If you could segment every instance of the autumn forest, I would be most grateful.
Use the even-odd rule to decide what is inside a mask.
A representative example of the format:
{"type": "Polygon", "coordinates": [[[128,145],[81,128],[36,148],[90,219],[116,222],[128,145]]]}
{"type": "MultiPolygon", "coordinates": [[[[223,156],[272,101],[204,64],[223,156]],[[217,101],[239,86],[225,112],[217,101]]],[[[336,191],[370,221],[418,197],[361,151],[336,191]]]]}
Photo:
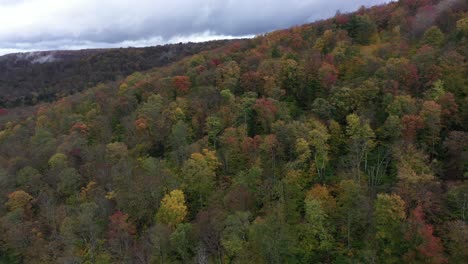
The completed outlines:
{"type": "MultiPolygon", "coordinates": [[[[468,263],[468,257],[468,21],[467,1],[401,0],[348,13],[338,13],[332,18],[254,37],[208,44],[204,47],[187,48],[189,54],[178,55],[163,63],[151,64],[130,74],[127,68],[113,72],[107,68],[109,78],[99,77],[92,87],[86,87],[88,81],[70,81],[80,77],[78,70],[67,83],[84,85],[62,94],[58,92],[48,99],[6,104],[0,110],[0,263],[140,263],[468,263]]],[[[55,76],[54,94],[64,81],[55,76]]],[[[99,65],[114,64],[109,59],[99,65]]],[[[105,76],[100,71],[92,76],[105,76]]]]}

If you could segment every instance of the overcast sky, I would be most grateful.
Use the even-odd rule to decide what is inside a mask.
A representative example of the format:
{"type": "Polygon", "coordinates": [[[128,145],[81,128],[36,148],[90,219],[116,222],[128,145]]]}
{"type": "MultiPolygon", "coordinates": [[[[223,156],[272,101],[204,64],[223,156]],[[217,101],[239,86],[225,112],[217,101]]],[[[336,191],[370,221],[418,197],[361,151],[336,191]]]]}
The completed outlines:
{"type": "Polygon", "coordinates": [[[388,0],[0,0],[0,50],[0,54],[16,52],[43,50],[97,48],[109,47],[148,46],[167,43],[194,41],[250,36],[305,23],[333,16],[337,10],[344,12],[356,10],[362,5],[369,6],[390,1],[388,0]]]}

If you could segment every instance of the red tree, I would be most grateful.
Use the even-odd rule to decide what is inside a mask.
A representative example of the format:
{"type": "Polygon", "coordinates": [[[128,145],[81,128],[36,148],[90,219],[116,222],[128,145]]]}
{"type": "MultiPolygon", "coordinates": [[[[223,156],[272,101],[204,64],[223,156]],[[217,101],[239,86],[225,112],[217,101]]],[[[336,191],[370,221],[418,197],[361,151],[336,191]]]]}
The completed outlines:
{"type": "Polygon", "coordinates": [[[128,222],[128,215],[124,213],[121,211],[117,211],[117,212],[110,216],[109,219],[110,223],[109,224],[108,238],[113,239],[119,236],[123,233],[132,236],[136,233],[136,228],[132,224],[128,222]]]}
{"type": "Polygon", "coordinates": [[[187,76],[175,76],[173,80],[174,84],[174,85],[179,93],[183,93],[187,92],[190,88],[191,86],[191,82],[189,77],[187,76]]]}
{"type": "Polygon", "coordinates": [[[329,63],[323,61],[322,65],[319,70],[319,76],[322,84],[326,87],[331,88],[331,86],[335,84],[338,78],[338,71],[335,66],[329,63]]]}
{"type": "Polygon", "coordinates": [[[146,130],[148,127],[148,122],[146,118],[142,117],[138,118],[135,122],[135,125],[138,130],[146,130]]]}
{"type": "Polygon", "coordinates": [[[128,215],[120,211],[118,211],[108,218],[110,219],[109,227],[107,235],[108,241],[111,251],[115,254],[117,259],[123,259],[124,257],[130,249],[133,242],[133,238],[136,232],[135,226],[128,221],[128,215]]]}
{"type": "Polygon", "coordinates": [[[221,60],[217,58],[213,58],[211,61],[211,64],[216,67],[221,64],[222,64],[222,61],[221,60]]]}
{"type": "Polygon", "coordinates": [[[423,128],[424,124],[423,121],[420,116],[414,115],[406,115],[402,117],[402,127],[403,125],[402,131],[403,139],[407,142],[413,142],[417,133],[418,130],[423,128]]]}
{"type": "Polygon", "coordinates": [[[87,135],[89,131],[89,129],[87,125],[85,123],[81,122],[76,122],[72,127],[70,131],[72,131],[70,132],[76,131],[81,134],[83,135],[87,135]]]}
{"type": "Polygon", "coordinates": [[[455,100],[455,97],[452,93],[448,92],[438,98],[437,103],[441,106],[442,110],[442,120],[445,126],[449,121],[455,119],[456,121],[456,117],[455,115],[458,111],[458,105],[455,100]]]}
{"type": "Polygon", "coordinates": [[[410,226],[410,231],[406,238],[413,244],[414,248],[407,253],[405,257],[407,261],[414,262],[414,260],[418,260],[424,263],[447,263],[447,260],[444,256],[444,249],[440,238],[433,236],[433,226],[426,223],[425,219],[425,215],[421,206],[419,204],[412,212],[409,220],[410,226]]]}
{"type": "Polygon", "coordinates": [[[258,92],[263,95],[263,90],[264,82],[262,77],[258,72],[254,71],[249,71],[243,74],[242,75],[240,80],[241,84],[241,85],[244,91],[251,91],[258,92]]]}
{"type": "Polygon", "coordinates": [[[265,131],[269,131],[271,125],[275,119],[278,109],[274,102],[268,99],[262,98],[261,99],[257,99],[256,103],[253,107],[256,112],[258,115],[258,119],[259,121],[262,125],[265,130],[265,131]]]}

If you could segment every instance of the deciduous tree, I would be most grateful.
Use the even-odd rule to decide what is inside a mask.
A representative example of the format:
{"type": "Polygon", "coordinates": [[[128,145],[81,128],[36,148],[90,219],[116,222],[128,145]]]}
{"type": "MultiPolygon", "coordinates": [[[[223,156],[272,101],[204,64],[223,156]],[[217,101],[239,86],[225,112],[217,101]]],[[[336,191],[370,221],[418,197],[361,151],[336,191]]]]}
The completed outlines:
{"type": "Polygon", "coordinates": [[[184,193],[180,190],[173,190],[162,199],[160,207],[156,215],[156,219],[161,223],[166,224],[172,228],[174,228],[180,223],[184,220],[187,214],[187,207],[185,203],[185,198],[184,193]]]}

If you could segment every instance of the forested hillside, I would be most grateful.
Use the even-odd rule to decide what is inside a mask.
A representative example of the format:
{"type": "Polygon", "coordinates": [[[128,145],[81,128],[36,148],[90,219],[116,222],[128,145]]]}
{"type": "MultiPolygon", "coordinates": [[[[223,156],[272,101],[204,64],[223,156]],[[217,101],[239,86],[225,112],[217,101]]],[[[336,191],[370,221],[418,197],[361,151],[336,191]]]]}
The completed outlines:
{"type": "Polygon", "coordinates": [[[107,81],[114,81],[122,78],[137,71],[141,71],[170,64],[187,56],[196,54],[204,50],[211,50],[229,42],[227,41],[212,41],[201,43],[171,44],[159,46],[140,48],[102,49],[69,51],[52,51],[8,54],[0,57],[0,107],[12,107],[26,105],[33,105],[39,102],[49,102],[107,81]]]}
{"type": "Polygon", "coordinates": [[[166,66],[132,74],[120,82],[102,84],[51,103],[38,104],[35,108],[4,110],[0,113],[0,263],[444,263],[468,263],[468,98],[468,4],[464,1],[402,0],[348,14],[338,14],[330,19],[271,33],[248,40],[228,43],[220,48],[202,52],[166,66]]]}

